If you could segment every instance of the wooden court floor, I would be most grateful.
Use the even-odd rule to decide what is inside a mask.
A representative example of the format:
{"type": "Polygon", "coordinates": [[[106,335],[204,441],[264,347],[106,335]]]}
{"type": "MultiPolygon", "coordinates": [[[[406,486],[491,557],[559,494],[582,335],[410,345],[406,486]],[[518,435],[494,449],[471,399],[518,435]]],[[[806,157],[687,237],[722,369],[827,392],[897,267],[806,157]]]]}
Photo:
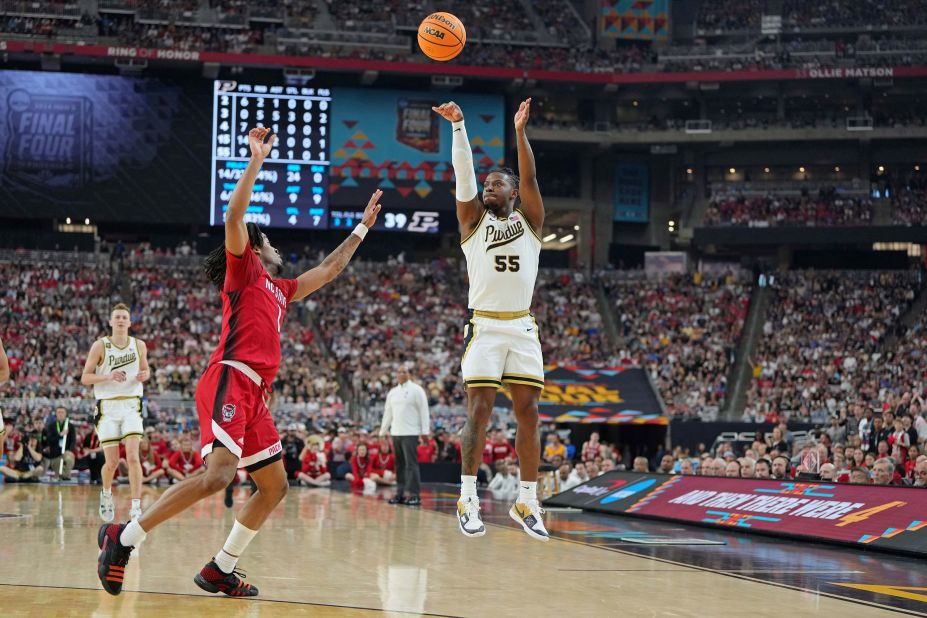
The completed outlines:
{"type": "MultiPolygon", "coordinates": [[[[0,485],[0,616],[172,616],[398,616],[417,615],[468,616],[777,616],[888,616],[894,613],[890,608],[728,576],[705,569],[556,538],[547,543],[536,542],[498,515],[505,513],[502,504],[495,504],[486,536],[471,540],[460,535],[451,511],[454,490],[432,492],[433,503],[445,503],[441,509],[416,509],[386,505],[385,496],[365,497],[337,491],[293,489],[250,546],[239,564],[262,593],[257,600],[238,600],[202,593],[191,579],[221,546],[234,518],[219,494],[152,532],[130,561],[123,594],[113,598],[101,590],[96,576],[97,488],[88,486],[0,485]]],[[[126,487],[117,488],[117,519],[128,512],[126,487]]],[[[155,498],[160,489],[146,489],[143,506],[155,498]]],[[[246,489],[236,492],[236,509],[247,499],[246,489]]],[[[551,530],[557,527],[558,513],[550,514],[551,530]]]]}

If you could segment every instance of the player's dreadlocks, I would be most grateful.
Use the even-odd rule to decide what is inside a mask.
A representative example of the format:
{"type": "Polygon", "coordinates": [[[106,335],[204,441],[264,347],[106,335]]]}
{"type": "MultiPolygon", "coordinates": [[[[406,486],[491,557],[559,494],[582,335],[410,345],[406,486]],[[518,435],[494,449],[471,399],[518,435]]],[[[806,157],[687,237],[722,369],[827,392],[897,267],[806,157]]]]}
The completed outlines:
{"type": "Polygon", "coordinates": [[[518,189],[520,181],[519,177],[512,168],[506,167],[494,169],[488,173],[494,173],[492,172],[500,173],[509,177],[515,188],[518,189]]]}
{"type": "MultiPolygon", "coordinates": [[[[224,284],[224,280],[226,269],[226,260],[225,247],[224,243],[208,254],[203,263],[203,267],[207,277],[215,286],[221,290],[224,284]]],[[[246,224],[249,240],[249,247],[245,250],[259,249],[264,245],[263,235],[258,225],[252,222],[246,224]]]]}

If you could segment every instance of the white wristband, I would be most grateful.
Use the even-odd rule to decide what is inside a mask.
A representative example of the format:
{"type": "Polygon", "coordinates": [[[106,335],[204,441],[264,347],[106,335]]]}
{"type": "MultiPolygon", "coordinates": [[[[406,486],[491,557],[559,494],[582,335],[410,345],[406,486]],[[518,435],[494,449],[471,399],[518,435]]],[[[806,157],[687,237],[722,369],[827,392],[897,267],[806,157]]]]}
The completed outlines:
{"type": "Polygon", "coordinates": [[[369,230],[367,226],[360,222],[352,232],[354,234],[358,236],[363,241],[369,230]]]}

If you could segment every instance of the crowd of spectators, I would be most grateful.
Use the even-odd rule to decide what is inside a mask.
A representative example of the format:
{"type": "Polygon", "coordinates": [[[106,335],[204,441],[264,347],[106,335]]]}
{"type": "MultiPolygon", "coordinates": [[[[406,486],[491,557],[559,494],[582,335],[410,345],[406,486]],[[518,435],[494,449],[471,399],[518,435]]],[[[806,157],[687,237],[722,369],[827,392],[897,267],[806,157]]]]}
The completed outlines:
{"type": "Polygon", "coordinates": [[[639,472],[782,480],[818,480],[859,484],[889,485],[927,488],[927,455],[924,450],[927,439],[927,423],[920,400],[909,400],[882,412],[859,408],[855,414],[832,419],[828,426],[805,433],[804,439],[797,439],[785,422],[778,423],[771,431],[751,442],[720,442],[708,448],[702,443],[695,452],[678,445],[670,451],[660,450],[649,460],[643,456],[634,458],[633,470],[639,472]]]}
{"type": "MultiPolygon", "coordinates": [[[[167,258],[162,265],[154,264],[156,252],[139,248],[124,257],[124,269],[114,270],[61,259],[51,263],[0,262],[0,273],[7,285],[0,297],[0,332],[10,358],[13,383],[9,391],[24,399],[83,399],[90,396],[90,390],[79,383],[80,370],[94,339],[109,334],[108,315],[116,298],[128,301],[132,309],[132,333],[147,342],[153,369],[152,379],[146,386],[147,395],[176,399],[191,399],[198,378],[218,342],[221,323],[220,301],[217,292],[208,285],[197,260],[186,259],[181,254],[190,252],[189,244],[179,250],[181,258],[167,258]]],[[[280,402],[305,413],[335,413],[344,409],[336,369],[315,339],[313,330],[305,326],[307,308],[299,305],[286,325],[277,395],[280,402]]]]}
{"type": "Polygon", "coordinates": [[[918,25],[927,23],[927,15],[922,2],[906,0],[857,0],[822,3],[811,3],[800,0],[784,0],[781,9],[784,26],[800,28],[824,28],[901,26],[918,25]]]}
{"type": "Polygon", "coordinates": [[[927,175],[920,173],[918,166],[918,171],[908,174],[897,174],[888,182],[881,185],[889,193],[892,206],[892,223],[898,225],[920,226],[927,224],[927,175]]]}
{"type": "MultiPolygon", "coordinates": [[[[738,453],[736,445],[720,445],[711,453],[661,453],[656,463],[622,454],[615,445],[570,445],[569,432],[546,427],[543,459],[555,467],[561,483],[578,483],[609,469],[626,467],[737,476],[805,474],[856,482],[913,483],[924,460],[927,317],[902,330],[898,323],[922,284],[916,271],[794,271],[771,278],[772,298],[757,350],[744,420],[760,422],[808,421],[822,426],[813,444],[789,444],[784,430],[766,446],[754,444],[738,453]]],[[[219,333],[218,297],[205,285],[189,285],[201,277],[191,245],[182,246],[172,258],[145,247],[120,253],[121,268],[110,269],[79,260],[0,262],[0,274],[8,284],[0,300],[0,332],[10,357],[13,380],[4,392],[16,394],[21,404],[4,410],[9,426],[4,440],[5,466],[0,472],[15,480],[35,480],[53,472],[40,463],[53,455],[41,434],[53,409],[41,402],[56,399],[73,411],[77,432],[72,454],[78,470],[87,469],[98,449],[86,406],[77,405],[89,396],[76,378],[92,339],[107,332],[106,319],[112,301],[130,289],[134,332],[148,341],[154,376],[148,387],[147,417],[151,481],[165,483],[196,470],[195,415],[189,405],[174,409],[157,395],[188,400],[219,333]],[[192,468],[172,470],[171,460],[192,468]]],[[[330,286],[295,311],[289,322],[273,404],[292,481],[317,486],[360,473],[360,488],[391,484],[389,445],[347,417],[339,392],[341,380],[374,405],[382,401],[399,363],[412,361],[414,378],[425,387],[436,413],[433,437],[420,440],[420,461],[459,461],[461,418],[441,416],[440,409],[463,401],[457,365],[462,326],[466,321],[465,274],[457,259],[407,264],[401,257],[380,263],[357,262],[344,273],[342,285],[330,286]],[[306,323],[316,320],[322,341],[306,323]]],[[[748,308],[749,287],[734,276],[671,275],[656,277],[601,272],[598,282],[574,271],[541,270],[535,305],[547,361],[642,365],[647,370],[672,417],[714,420],[725,399],[727,376],[748,308]],[[621,352],[610,352],[595,296],[599,282],[612,304],[621,352]]],[[[511,428],[491,432],[483,469],[483,479],[505,489],[518,477],[511,428]]]]}
{"type": "Polygon", "coordinates": [[[613,304],[613,313],[620,342],[620,362],[637,364],[646,368],[670,415],[677,418],[688,419],[716,420],[727,391],[727,379],[749,306],[749,288],[735,275],[711,276],[693,275],[668,275],[650,278],[625,276],[620,274],[604,275],[602,281],[607,296],[613,304]]]}
{"type": "Polygon", "coordinates": [[[760,19],[764,12],[766,0],[745,0],[741,2],[731,3],[724,0],[702,0],[697,17],[697,27],[702,30],[715,31],[758,29],[760,24],[760,19]]]}
{"type": "Polygon", "coordinates": [[[753,379],[749,388],[744,420],[775,422],[782,419],[823,423],[832,415],[847,414],[846,408],[851,405],[881,407],[910,391],[923,395],[923,371],[918,347],[904,343],[894,352],[885,349],[890,339],[903,334],[898,321],[911,304],[922,285],[919,271],[793,271],[773,276],[771,284],[772,293],[755,358],[750,360],[753,366],[753,379]]]}
{"type": "Polygon", "coordinates": [[[774,14],[782,16],[783,31],[820,28],[877,28],[887,26],[907,26],[927,23],[922,3],[908,0],[852,0],[821,3],[810,3],[803,0],[785,0],[781,3],[758,0],[730,3],[720,0],[704,0],[700,5],[697,17],[697,28],[708,32],[723,31],[759,30],[762,15],[774,14]]]}
{"type": "Polygon", "coordinates": [[[834,190],[821,190],[815,197],[809,194],[798,196],[771,194],[760,197],[752,197],[740,195],[726,195],[713,197],[708,206],[703,223],[706,226],[736,226],[759,227],[865,225],[872,221],[873,207],[870,199],[839,195],[834,190]]]}

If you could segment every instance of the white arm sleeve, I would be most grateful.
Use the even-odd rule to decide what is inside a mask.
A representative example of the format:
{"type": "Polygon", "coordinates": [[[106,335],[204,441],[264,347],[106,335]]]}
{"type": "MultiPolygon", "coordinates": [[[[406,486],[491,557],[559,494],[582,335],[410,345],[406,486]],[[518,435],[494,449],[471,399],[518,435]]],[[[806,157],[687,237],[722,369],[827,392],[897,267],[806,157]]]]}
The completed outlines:
{"type": "Polygon", "coordinates": [[[465,121],[452,122],[452,160],[456,181],[456,201],[467,202],[473,199],[477,194],[476,180],[471,149],[464,122],[465,121]]]}

